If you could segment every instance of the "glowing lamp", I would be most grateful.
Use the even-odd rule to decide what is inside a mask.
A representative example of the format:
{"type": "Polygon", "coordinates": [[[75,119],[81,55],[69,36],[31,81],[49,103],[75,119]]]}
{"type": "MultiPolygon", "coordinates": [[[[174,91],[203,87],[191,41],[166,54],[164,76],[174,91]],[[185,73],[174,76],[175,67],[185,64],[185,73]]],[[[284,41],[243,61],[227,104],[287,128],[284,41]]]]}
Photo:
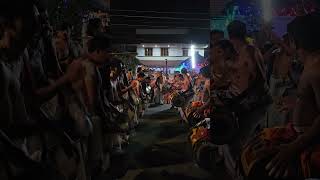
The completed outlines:
{"type": "Polygon", "coordinates": [[[195,55],[195,46],[193,45],[192,44],[190,50],[191,48],[191,55],[192,69],[195,69],[196,68],[195,55]]]}

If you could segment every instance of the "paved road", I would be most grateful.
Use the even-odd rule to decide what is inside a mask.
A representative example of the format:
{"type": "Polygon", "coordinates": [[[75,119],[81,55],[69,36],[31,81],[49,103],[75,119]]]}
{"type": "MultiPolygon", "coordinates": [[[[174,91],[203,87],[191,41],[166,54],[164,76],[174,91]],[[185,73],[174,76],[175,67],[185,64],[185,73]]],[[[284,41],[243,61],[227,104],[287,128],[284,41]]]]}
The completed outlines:
{"type": "Polygon", "coordinates": [[[131,143],[128,148],[129,156],[129,169],[125,176],[120,180],[181,180],[179,179],[188,180],[206,180],[213,179],[209,173],[202,170],[193,163],[191,157],[190,147],[187,141],[188,128],[179,121],[178,111],[170,110],[170,106],[166,105],[161,106],[150,108],[144,117],[144,119],[137,131],[135,136],[131,138],[131,143]]]}

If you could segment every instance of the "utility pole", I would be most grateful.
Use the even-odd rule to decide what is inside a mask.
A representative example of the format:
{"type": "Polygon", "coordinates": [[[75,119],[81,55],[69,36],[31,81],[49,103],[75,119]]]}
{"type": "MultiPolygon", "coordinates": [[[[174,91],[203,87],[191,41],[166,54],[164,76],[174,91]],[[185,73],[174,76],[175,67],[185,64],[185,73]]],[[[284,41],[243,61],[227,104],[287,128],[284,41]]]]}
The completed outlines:
{"type": "Polygon", "coordinates": [[[168,75],[168,61],[169,60],[165,59],[166,67],[166,75],[168,75]]]}

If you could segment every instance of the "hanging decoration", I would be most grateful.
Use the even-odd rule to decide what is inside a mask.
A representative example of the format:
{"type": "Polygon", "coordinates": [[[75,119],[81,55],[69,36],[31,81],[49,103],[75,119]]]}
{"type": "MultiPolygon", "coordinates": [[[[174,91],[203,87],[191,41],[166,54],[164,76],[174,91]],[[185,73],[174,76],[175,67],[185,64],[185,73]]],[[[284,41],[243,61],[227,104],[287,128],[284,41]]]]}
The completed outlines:
{"type": "Polygon", "coordinates": [[[305,1],[304,0],[303,5],[299,4],[297,4],[286,7],[281,8],[277,10],[275,10],[274,14],[277,16],[299,16],[301,12],[300,11],[302,10],[306,12],[304,13],[311,13],[316,11],[317,10],[317,6],[311,1],[305,1]]]}
{"type": "Polygon", "coordinates": [[[254,2],[239,2],[234,0],[227,4],[225,9],[225,13],[226,17],[225,26],[226,26],[231,22],[235,20],[240,20],[247,24],[249,32],[250,31],[254,31],[258,29],[260,22],[259,24],[260,18],[258,17],[262,17],[262,12],[258,5],[254,2]]]}

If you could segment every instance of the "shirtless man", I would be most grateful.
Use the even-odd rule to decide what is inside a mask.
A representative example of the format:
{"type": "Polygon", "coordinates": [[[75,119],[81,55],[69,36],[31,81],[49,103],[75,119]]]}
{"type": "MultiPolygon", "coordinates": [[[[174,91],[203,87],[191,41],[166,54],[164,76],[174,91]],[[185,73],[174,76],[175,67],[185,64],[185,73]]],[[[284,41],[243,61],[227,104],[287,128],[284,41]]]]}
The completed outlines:
{"type": "MultiPolygon", "coordinates": [[[[274,44],[276,44],[277,49],[273,51],[273,59],[269,62],[271,65],[270,70],[272,73],[269,82],[270,87],[269,92],[273,99],[273,104],[268,110],[267,122],[268,122],[267,126],[274,127],[279,125],[283,125],[286,121],[286,117],[288,114],[284,112],[280,112],[277,108],[283,99],[284,94],[288,88],[293,87],[294,83],[290,79],[291,70],[291,66],[293,62],[293,55],[295,55],[293,49],[293,44],[288,35],[289,34],[285,34],[282,41],[273,41],[274,44]]],[[[273,49],[275,48],[271,48],[271,50],[273,49]]]]}
{"type": "Polygon", "coordinates": [[[75,63],[80,65],[77,67],[84,70],[84,77],[79,77],[72,85],[79,97],[85,100],[86,110],[90,113],[93,127],[92,133],[89,137],[88,142],[88,154],[89,174],[94,177],[95,176],[100,176],[102,163],[104,157],[103,150],[103,134],[102,129],[103,125],[102,121],[105,116],[104,111],[104,107],[102,107],[101,86],[101,77],[98,68],[103,65],[106,61],[110,60],[109,51],[110,53],[110,42],[108,38],[102,37],[95,37],[88,42],[88,54],[81,59],[74,61],[71,65],[72,67],[75,63]]]}
{"type": "MultiPolygon", "coordinates": [[[[0,112],[2,119],[0,125],[0,129],[4,132],[9,132],[9,137],[13,134],[16,138],[21,133],[24,139],[26,137],[24,133],[29,131],[34,133],[38,133],[44,129],[39,130],[39,124],[33,124],[27,111],[30,106],[26,107],[25,100],[26,97],[22,95],[22,89],[29,87],[22,86],[22,81],[20,78],[21,74],[15,74],[13,70],[17,71],[8,67],[17,62],[22,63],[18,58],[22,53],[33,36],[33,32],[35,23],[34,14],[34,8],[32,2],[24,2],[13,0],[10,1],[1,1],[0,6],[0,50],[1,48],[0,57],[1,57],[0,64],[0,74],[2,83],[1,90],[0,105],[1,109],[0,112]]],[[[55,94],[60,87],[71,82],[75,77],[79,76],[79,71],[77,71],[72,67],[65,75],[46,87],[36,87],[39,89],[32,89],[32,96],[38,99],[33,99],[35,104],[37,104],[39,99],[50,97],[52,93],[55,94]]],[[[1,171],[0,179],[7,179],[1,175],[3,175],[3,170],[11,169],[3,167],[0,161],[1,171]]],[[[23,153],[29,154],[29,149],[25,148],[23,153]]],[[[29,163],[22,162],[20,163],[25,164],[20,167],[27,166],[29,163]]],[[[11,178],[16,175],[15,173],[11,173],[11,178]]],[[[21,72],[26,70],[21,68],[21,72]]],[[[27,82],[33,85],[33,82],[27,82]]],[[[10,156],[7,163],[10,162],[10,156]]],[[[36,174],[41,172],[33,172],[36,174]]],[[[48,177],[43,179],[50,179],[48,177]]]]}
{"type": "Polygon", "coordinates": [[[188,74],[187,69],[183,68],[181,71],[181,73],[183,76],[183,80],[182,84],[183,83],[181,91],[184,92],[188,91],[191,85],[191,78],[188,74]]]}
{"type": "Polygon", "coordinates": [[[197,109],[196,113],[195,114],[196,117],[200,117],[200,114],[204,112],[204,110],[205,110],[210,107],[211,102],[210,101],[210,93],[211,95],[210,86],[210,68],[211,67],[207,66],[200,69],[200,76],[202,76],[204,80],[204,88],[202,90],[202,102],[204,102],[204,105],[197,109]]]}
{"type": "Polygon", "coordinates": [[[144,79],[145,75],[144,73],[141,73],[137,74],[137,79],[133,80],[131,83],[132,88],[134,92],[137,97],[140,97],[141,91],[141,83],[144,79]]]}
{"type": "Polygon", "coordinates": [[[319,31],[319,27],[313,25],[320,23],[320,17],[317,15],[309,15],[293,22],[293,24],[296,24],[296,28],[291,30],[296,43],[299,57],[302,59],[304,65],[304,69],[298,88],[298,99],[294,110],[293,121],[293,128],[299,135],[295,140],[281,148],[280,152],[270,161],[266,168],[271,176],[280,177],[288,173],[287,168],[298,155],[309,147],[313,147],[312,155],[310,155],[311,160],[310,175],[305,171],[303,171],[305,178],[310,178],[311,175],[314,178],[317,173],[319,166],[314,166],[319,163],[319,149],[318,144],[320,124],[320,74],[319,70],[320,66],[320,47],[319,43],[320,39],[319,31]]]}
{"type": "Polygon", "coordinates": [[[273,65],[272,74],[270,81],[270,92],[272,96],[277,97],[281,96],[281,92],[277,92],[276,89],[279,85],[283,87],[284,86],[288,85],[289,81],[290,69],[294,52],[292,49],[292,43],[289,38],[288,34],[283,37],[283,41],[277,43],[278,45],[278,49],[276,50],[275,57],[273,61],[273,65]]]}
{"type": "Polygon", "coordinates": [[[257,48],[251,46],[245,41],[247,32],[245,24],[239,21],[234,21],[229,24],[228,29],[230,40],[238,54],[238,58],[236,60],[233,64],[233,73],[232,82],[229,90],[236,95],[240,95],[242,93],[250,87],[252,82],[255,81],[259,73],[265,78],[265,69],[263,65],[263,60],[262,56],[260,52],[257,48]],[[251,48],[252,52],[248,49],[251,48]]]}
{"type": "Polygon", "coordinates": [[[143,103],[141,99],[141,95],[142,91],[141,86],[141,82],[144,80],[145,74],[141,72],[138,74],[137,75],[137,79],[136,79],[131,82],[131,86],[133,91],[131,95],[132,95],[135,102],[135,116],[134,121],[137,125],[139,123],[138,119],[143,112],[143,103]]]}
{"type": "Polygon", "coordinates": [[[214,64],[211,68],[212,78],[213,82],[213,86],[212,87],[216,90],[220,89],[224,89],[228,87],[230,83],[231,79],[230,66],[231,68],[234,61],[235,61],[237,57],[237,53],[234,48],[232,44],[229,40],[221,40],[213,45],[212,51],[213,53],[214,64]]]}

